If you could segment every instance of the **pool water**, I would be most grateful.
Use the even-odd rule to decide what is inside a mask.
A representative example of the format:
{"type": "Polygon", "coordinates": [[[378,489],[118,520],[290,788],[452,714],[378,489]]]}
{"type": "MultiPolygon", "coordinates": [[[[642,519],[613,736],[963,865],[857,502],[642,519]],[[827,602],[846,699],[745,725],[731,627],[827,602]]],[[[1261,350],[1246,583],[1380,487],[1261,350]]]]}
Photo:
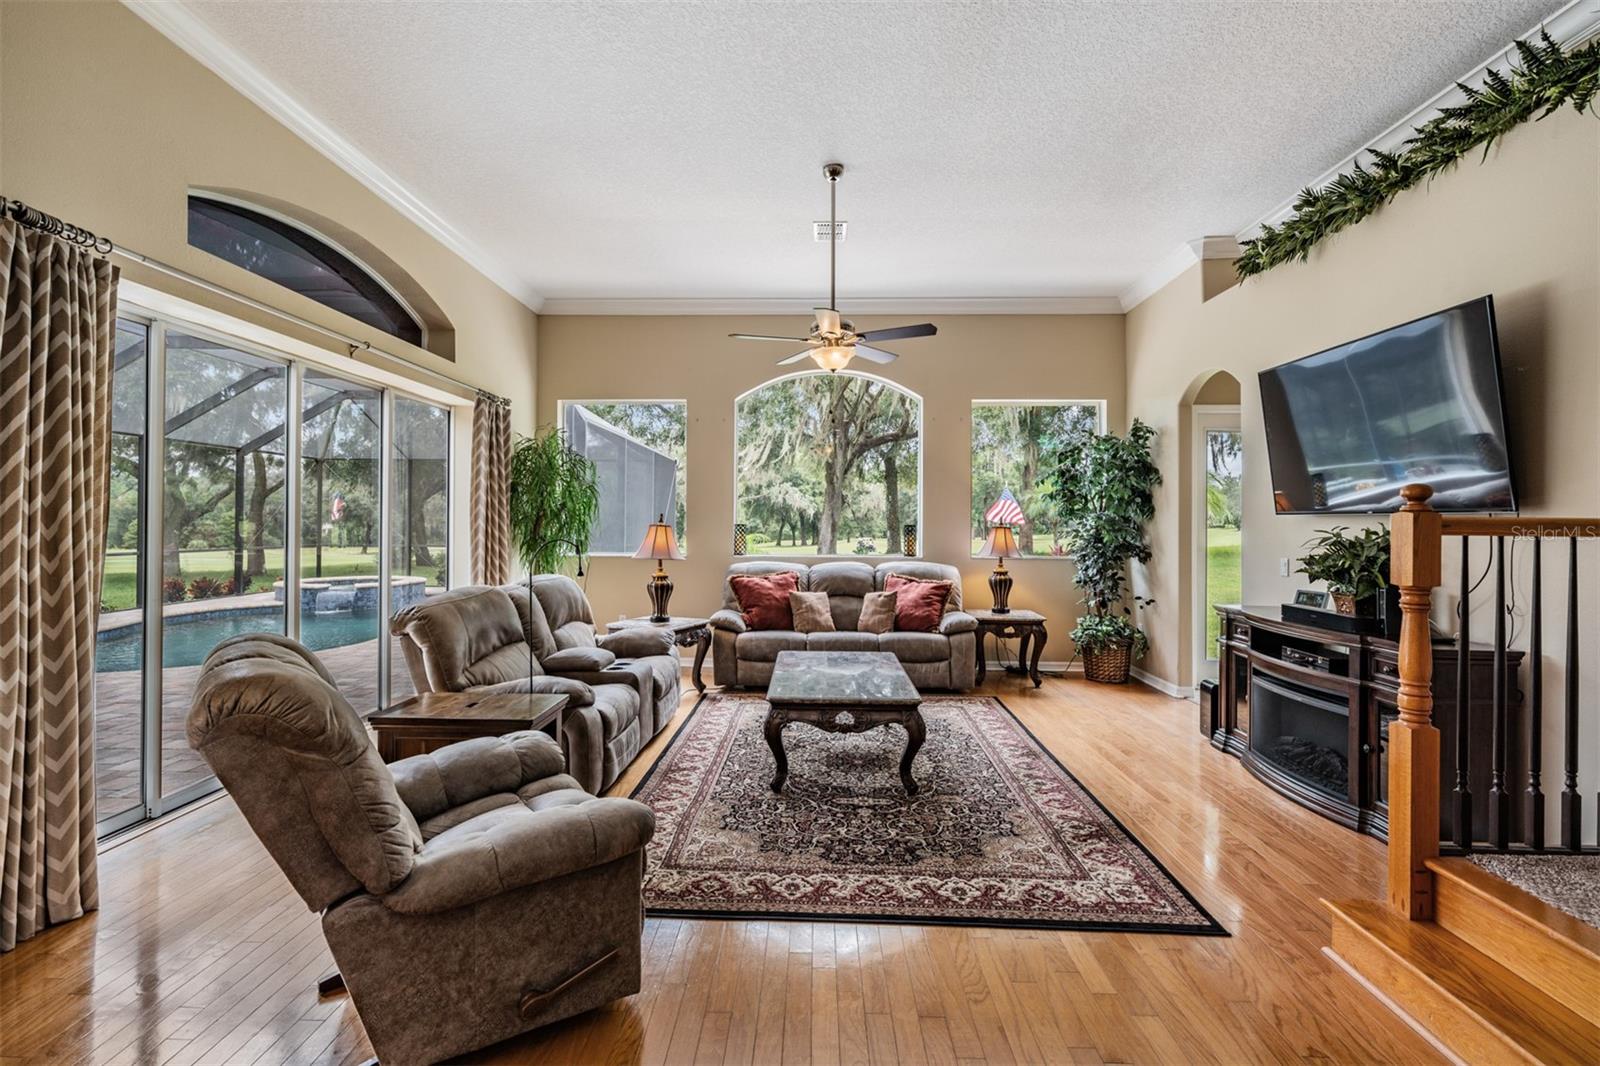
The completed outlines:
{"type": "MultiPolygon", "coordinates": [[[[174,617],[166,620],[162,650],[163,667],[198,666],[220,640],[247,632],[283,632],[283,611],[277,607],[264,610],[232,610],[211,614],[174,617]]],[[[333,614],[305,614],[301,622],[301,642],[314,652],[378,639],[378,614],[369,611],[333,614]]],[[[96,671],[103,672],[139,671],[143,653],[142,626],[136,625],[102,633],[96,648],[96,671]]]]}

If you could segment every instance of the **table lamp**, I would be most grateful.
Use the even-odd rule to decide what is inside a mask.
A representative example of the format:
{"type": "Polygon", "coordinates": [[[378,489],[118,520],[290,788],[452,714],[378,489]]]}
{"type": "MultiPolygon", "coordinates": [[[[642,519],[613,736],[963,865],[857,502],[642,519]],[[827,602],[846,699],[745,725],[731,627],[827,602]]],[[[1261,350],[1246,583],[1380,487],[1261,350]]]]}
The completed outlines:
{"type": "Polygon", "coordinates": [[[650,622],[669,622],[668,604],[674,587],[660,561],[670,559],[676,560],[684,558],[678,547],[673,526],[665,522],[664,514],[660,514],[656,522],[650,524],[634,559],[648,559],[657,561],[657,567],[647,589],[653,608],[650,622]]]}
{"type": "Polygon", "coordinates": [[[991,526],[979,556],[985,558],[996,558],[998,562],[989,579],[993,600],[993,612],[997,614],[1009,613],[1008,600],[1013,581],[1005,565],[1005,558],[1020,557],[1022,553],[1011,527],[1004,525],[991,526]]]}

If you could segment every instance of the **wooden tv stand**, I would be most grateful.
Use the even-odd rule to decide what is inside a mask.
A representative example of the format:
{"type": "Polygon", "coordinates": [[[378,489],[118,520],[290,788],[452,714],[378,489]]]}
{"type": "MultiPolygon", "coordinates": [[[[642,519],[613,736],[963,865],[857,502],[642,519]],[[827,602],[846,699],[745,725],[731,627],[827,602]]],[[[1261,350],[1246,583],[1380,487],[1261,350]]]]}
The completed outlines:
{"type": "MultiPolygon", "coordinates": [[[[1398,715],[1398,646],[1394,640],[1285,621],[1279,607],[1220,605],[1219,674],[1215,703],[1201,700],[1200,727],[1214,747],[1240,758],[1253,775],[1281,794],[1341,824],[1386,840],[1388,824],[1386,744],[1388,726],[1398,715]],[[1309,656],[1329,661],[1312,666],[1292,660],[1309,656]],[[1262,733],[1252,745],[1252,723],[1262,733]],[[1252,710],[1252,689],[1260,705],[1252,710]],[[1304,730],[1289,728],[1304,720],[1304,730]]],[[[1476,833],[1487,827],[1493,732],[1493,648],[1474,644],[1469,659],[1471,699],[1469,776],[1476,833]]],[[[1454,641],[1434,641],[1434,724],[1441,732],[1441,840],[1452,836],[1452,793],[1455,785],[1457,648],[1454,641]]],[[[1523,653],[1508,650],[1506,665],[1507,715],[1507,781],[1524,779],[1513,770],[1525,761],[1521,696],[1516,680],[1523,653]]]]}

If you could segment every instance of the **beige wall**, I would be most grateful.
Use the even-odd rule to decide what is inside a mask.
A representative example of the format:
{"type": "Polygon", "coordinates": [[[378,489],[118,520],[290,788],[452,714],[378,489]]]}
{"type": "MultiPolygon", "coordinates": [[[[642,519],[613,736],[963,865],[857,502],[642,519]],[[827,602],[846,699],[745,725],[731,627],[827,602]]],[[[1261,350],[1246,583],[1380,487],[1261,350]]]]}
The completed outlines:
{"type": "MultiPolygon", "coordinates": [[[[394,354],[513,399],[513,423],[521,431],[532,427],[537,316],[118,3],[86,3],[4,3],[3,35],[0,39],[0,154],[4,193],[111,238],[117,243],[325,326],[361,337],[394,354]],[[399,341],[186,245],[186,193],[192,187],[229,190],[290,205],[333,221],[409,274],[454,326],[455,363],[399,341]]],[[[337,343],[135,264],[123,263],[125,277],[336,351],[337,343]]],[[[454,490],[466,492],[466,465],[458,462],[454,490]]],[[[456,562],[466,563],[466,543],[458,529],[456,562]]]]}
{"type": "MultiPolygon", "coordinates": [[[[789,352],[779,345],[730,340],[728,332],[795,333],[806,325],[801,317],[542,317],[539,324],[539,423],[554,423],[559,400],[679,399],[688,401],[687,559],[668,566],[676,587],[671,607],[678,614],[704,614],[719,606],[721,580],[732,555],[734,398],[781,373],[773,361],[789,352]]],[[[939,336],[895,344],[901,358],[881,375],[922,396],[924,402],[922,551],[926,558],[960,566],[969,603],[987,607],[989,561],[970,559],[970,405],[974,399],[1104,399],[1112,427],[1123,422],[1122,316],[926,316],[911,314],[857,321],[862,330],[930,318],[938,324],[939,336]]],[[[1018,560],[1012,568],[1016,582],[1011,604],[1047,613],[1054,635],[1045,658],[1064,662],[1071,655],[1066,635],[1077,612],[1070,565],[1060,560],[1018,560]]],[[[587,588],[600,621],[648,610],[643,587],[652,565],[630,559],[600,558],[593,560],[587,588]]]]}
{"type": "Polygon", "coordinates": [[[1203,300],[1201,268],[1192,269],[1127,315],[1128,412],[1163,430],[1162,464],[1165,478],[1153,531],[1155,559],[1138,577],[1159,604],[1143,618],[1155,646],[1144,668],[1168,681],[1192,685],[1183,524],[1181,447],[1174,441],[1186,392],[1218,368],[1232,373],[1243,385],[1244,479],[1243,583],[1246,602],[1280,603],[1305,579],[1278,575],[1279,559],[1293,558],[1314,529],[1339,521],[1357,526],[1373,520],[1276,516],[1272,511],[1256,375],[1260,370],[1488,292],[1496,299],[1516,468],[1525,513],[1600,514],[1600,418],[1600,170],[1600,121],[1564,111],[1514,131],[1482,165],[1472,158],[1427,186],[1409,192],[1362,224],[1328,240],[1306,264],[1288,264],[1203,300]]]}

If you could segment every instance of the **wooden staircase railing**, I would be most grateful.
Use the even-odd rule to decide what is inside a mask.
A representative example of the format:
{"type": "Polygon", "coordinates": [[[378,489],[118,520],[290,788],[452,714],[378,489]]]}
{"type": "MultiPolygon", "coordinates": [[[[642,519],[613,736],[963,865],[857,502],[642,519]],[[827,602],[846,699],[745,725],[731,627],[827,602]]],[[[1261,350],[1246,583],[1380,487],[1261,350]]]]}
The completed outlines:
{"type": "MultiPolygon", "coordinates": [[[[1389,741],[1388,899],[1391,907],[1412,921],[1434,917],[1435,880],[1428,863],[1440,854],[1440,732],[1432,725],[1432,640],[1429,620],[1431,592],[1442,580],[1442,546],[1445,537],[1462,537],[1461,641],[1464,648],[1470,641],[1470,547],[1474,538],[1491,538],[1495,576],[1494,667],[1495,684],[1491,780],[1485,845],[1501,852],[1510,847],[1514,814],[1520,821],[1519,837],[1530,850],[1546,849],[1542,773],[1543,688],[1542,541],[1550,537],[1569,540],[1569,562],[1564,673],[1564,741],[1559,850],[1582,851],[1583,802],[1577,786],[1580,761],[1579,702],[1578,539],[1600,537],[1600,518],[1552,517],[1501,517],[1443,514],[1429,506],[1432,488],[1416,483],[1402,489],[1404,507],[1391,518],[1391,582],[1399,587],[1402,619],[1399,647],[1399,718],[1390,727],[1389,741]],[[1505,567],[1507,538],[1533,538],[1528,662],[1530,666],[1526,788],[1516,800],[1507,764],[1505,567]]],[[[1467,722],[1457,719],[1452,843],[1466,852],[1476,847],[1468,775],[1467,722]]],[[[1470,704],[1469,679],[1458,675],[1456,715],[1466,716],[1470,704]]]]}

